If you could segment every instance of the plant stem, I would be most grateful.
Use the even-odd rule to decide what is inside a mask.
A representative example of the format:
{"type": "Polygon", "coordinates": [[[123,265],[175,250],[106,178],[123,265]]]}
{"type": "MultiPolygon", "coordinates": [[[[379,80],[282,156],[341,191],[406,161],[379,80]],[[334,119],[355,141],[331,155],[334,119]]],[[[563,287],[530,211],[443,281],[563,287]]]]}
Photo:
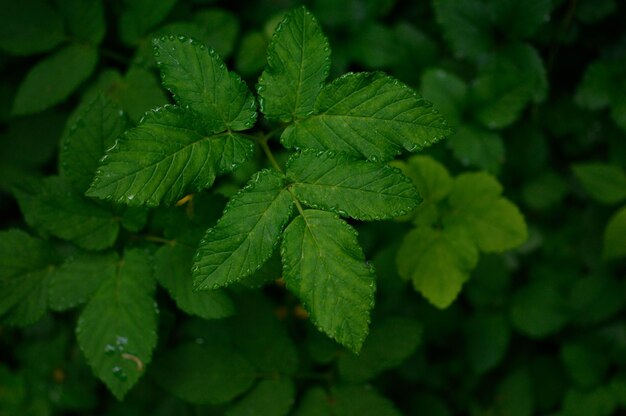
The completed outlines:
{"type": "Polygon", "coordinates": [[[260,140],[260,145],[269,160],[273,167],[281,173],[284,173],[282,169],[275,158],[269,147],[267,143],[269,137],[265,136],[260,140]]]}

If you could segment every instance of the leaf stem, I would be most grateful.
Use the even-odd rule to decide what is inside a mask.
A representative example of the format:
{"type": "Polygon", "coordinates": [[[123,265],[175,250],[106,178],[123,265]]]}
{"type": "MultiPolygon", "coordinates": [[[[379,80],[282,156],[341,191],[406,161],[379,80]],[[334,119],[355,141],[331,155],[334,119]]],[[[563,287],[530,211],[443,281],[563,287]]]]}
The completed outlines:
{"type": "Polygon", "coordinates": [[[300,215],[302,215],[304,219],[304,211],[302,206],[290,187],[287,188],[293,200],[300,215]]]}
{"type": "Polygon", "coordinates": [[[282,169],[275,158],[268,145],[268,137],[264,136],[259,142],[262,149],[269,160],[272,166],[281,173],[284,173],[282,169]]]}
{"type": "Polygon", "coordinates": [[[174,240],[170,240],[162,237],[150,235],[147,235],[143,237],[146,241],[163,244],[173,245],[177,242],[174,240]]]}

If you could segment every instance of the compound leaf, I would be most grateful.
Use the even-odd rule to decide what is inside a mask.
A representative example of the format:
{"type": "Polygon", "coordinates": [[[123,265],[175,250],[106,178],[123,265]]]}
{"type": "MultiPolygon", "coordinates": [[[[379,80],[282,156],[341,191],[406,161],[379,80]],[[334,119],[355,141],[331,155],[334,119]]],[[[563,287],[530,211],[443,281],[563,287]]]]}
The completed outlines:
{"type": "Polygon", "coordinates": [[[268,260],[280,238],[283,228],[291,216],[293,200],[287,189],[285,177],[273,171],[265,170],[257,173],[241,191],[233,197],[224,210],[224,214],[215,227],[209,229],[200,244],[194,263],[194,285],[196,289],[213,289],[231,284],[251,274],[268,260]]]}
{"type": "Polygon", "coordinates": [[[214,51],[195,41],[184,37],[169,36],[154,40],[156,61],[161,73],[163,85],[172,93],[177,103],[183,107],[189,107],[203,117],[203,121],[209,125],[217,132],[226,130],[233,131],[249,129],[253,126],[256,120],[256,101],[245,83],[234,73],[228,71],[224,63],[214,51]]]}
{"type": "Polygon", "coordinates": [[[227,132],[217,134],[206,126],[193,112],[174,106],[166,106],[147,113],[138,126],[126,132],[107,153],[102,160],[87,195],[132,205],[155,206],[162,202],[170,205],[188,193],[201,190],[211,186],[217,174],[229,172],[251,157],[255,147],[251,141],[236,134],[227,132]]]}
{"type": "Polygon", "coordinates": [[[300,147],[339,151],[357,157],[386,160],[393,158],[403,148],[409,151],[415,151],[432,144],[451,133],[444,118],[432,108],[431,104],[424,100],[411,89],[393,78],[380,73],[350,73],[339,78],[324,88],[317,99],[313,115],[303,120],[297,120],[283,132],[281,139],[285,147],[300,147]]]}
{"type": "Polygon", "coordinates": [[[373,271],[367,264],[356,237],[356,231],[334,214],[316,210],[305,210],[302,214],[294,219],[285,231],[281,251],[283,263],[283,274],[288,288],[299,297],[309,312],[313,323],[323,332],[355,352],[359,351],[368,332],[370,311],[373,307],[375,287],[375,279],[373,271]]]}
{"type": "Polygon", "coordinates": [[[129,389],[134,385],[145,371],[145,366],[150,362],[152,353],[157,341],[157,312],[153,298],[154,286],[150,256],[139,249],[131,249],[126,251],[124,258],[119,264],[114,274],[104,282],[80,315],[76,331],[79,345],[95,373],[120,401],[129,389]]]}
{"type": "Polygon", "coordinates": [[[51,309],[61,311],[72,308],[88,301],[98,289],[104,281],[113,277],[117,270],[119,258],[115,252],[97,253],[90,253],[84,252],[67,259],[57,271],[51,277],[49,285],[49,300],[51,309]]]}
{"type": "Polygon", "coordinates": [[[456,229],[450,230],[446,229],[440,230],[425,226],[421,226],[414,229],[406,235],[398,252],[397,257],[398,271],[401,277],[407,280],[412,280],[414,287],[435,306],[442,309],[450,305],[457,297],[463,285],[478,262],[478,251],[475,244],[464,230],[456,229]]]}
{"type": "Polygon", "coordinates": [[[604,237],[604,243],[603,254],[606,259],[612,259],[626,256],[626,206],[614,214],[609,221],[605,230],[604,237]]]}
{"type": "Polygon", "coordinates": [[[477,244],[481,251],[490,252],[501,252],[518,246],[527,240],[527,228],[524,218],[517,207],[507,199],[501,196],[502,188],[498,181],[492,176],[484,172],[460,174],[455,180],[454,185],[449,197],[450,213],[443,219],[446,227],[454,227],[466,229],[477,244]]]}
{"type": "Polygon", "coordinates": [[[581,183],[586,191],[597,201],[605,204],[614,204],[626,199],[626,172],[618,166],[602,163],[592,163],[578,164],[573,167],[573,172],[581,183]]]}
{"type": "Polygon", "coordinates": [[[75,192],[64,177],[49,177],[31,187],[24,187],[15,191],[15,193],[27,223],[36,228],[44,230],[55,236],[72,242],[82,248],[89,250],[100,250],[112,246],[116,239],[119,231],[119,222],[110,210],[103,207],[75,192]]]}
{"type": "Polygon", "coordinates": [[[305,151],[292,157],[287,164],[287,174],[295,181],[291,186],[292,191],[301,202],[312,207],[325,209],[360,220],[386,219],[405,214],[413,209],[419,201],[419,196],[410,181],[397,169],[386,165],[368,161],[356,161],[349,157],[331,152],[305,151]]]}
{"type": "Polygon", "coordinates": [[[193,343],[184,344],[166,352],[155,361],[154,373],[157,382],[174,395],[188,402],[196,404],[217,404],[229,402],[250,388],[255,378],[254,368],[238,353],[229,348],[216,342],[212,342],[204,345],[200,345],[193,343]]]}
{"type": "Polygon", "coordinates": [[[330,66],[330,51],[328,42],[314,16],[304,7],[300,7],[287,14],[277,28],[268,48],[267,57],[267,65],[261,76],[257,87],[260,99],[261,111],[270,119],[276,119],[286,122],[307,116],[313,112],[315,101],[321,90],[328,75],[330,66]]]}
{"type": "Polygon", "coordinates": [[[98,59],[98,51],[90,46],[77,44],[67,46],[50,56],[37,63],[28,73],[18,89],[13,106],[13,114],[22,115],[36,113],[49,108],[65,100],[84,81],[94,72],[98,59]]]}
{"type": "Polygon", "coordinates": [[[47,306],[47,292],[49,278],[54,269],[55,257],[53,250],[46,242],[32,237],[21,230],[13,229],[0,231],[0,316],[3,323],[22,326],[29,325],[37,321],[45,313],[47,306]]]}
{"type": "Polygon", "coordinates": [[[60,166],[62,174],[69,180],[76,190],[82,193],[88,189],[101,157],[114,143],[116,138],[124,132],[128,124],[126,117],[118,107],[109,99],[99,93],[84,109],[77,117],[77,120],[63,139],[60,154],[60,166]]]}

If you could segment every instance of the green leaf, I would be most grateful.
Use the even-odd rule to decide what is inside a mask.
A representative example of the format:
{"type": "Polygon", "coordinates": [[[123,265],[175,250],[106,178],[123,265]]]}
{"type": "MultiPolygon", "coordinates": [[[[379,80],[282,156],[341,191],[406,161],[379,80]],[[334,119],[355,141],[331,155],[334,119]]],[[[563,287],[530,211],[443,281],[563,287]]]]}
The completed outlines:
{"type": "Polygon", "coordinates": [[[55,258],[53,250],[46,242],[32,237],[21,230],[13,229],[0,231],[0,313],[1,321],[6,324],[24,326],[32,324],[42,317],[47,307],[47,291],[49,278],[54,269],[55,258]]]}
{"type": "Polygon", "coordinates": [[[257,116],[255,99],[244,82],[235,73],[229,72],[223,62],[213,50],[193,40],[182,37],[169,36],[154,40],[155,55],[162,78],[163,85],[173,94],[176,101],[182,107],[189,107],[202,116],[204,122],[216,132],[227,130],[239,131],[249,129],[254,125],[257,116]]]}
{"type": "Polygon", "coordinates": [[[84,109],[78,116],[77,120],[63,139],[60,154],[60,166],[62,174],[68,179],[77,191],[83,193],[88,189],[99,161],[106,150],[111,147],[128,126],[126,118],[120,109],[110,100],[99,93],[84,109]]]}
{"type": "Polygon", "coordinates": [[[541,338],[556,332],[564,326],[568,320],[568,313],[567,304],[558,287],[553,283],[549,281],[540,280],[532,282],[519,290],[514,296],[511,308],[511,316],[513,324],[523,333],[532,338],[541,338]]]}
{"type": "Polygon", "coordinates": [[[605,259],[613,259],[626,256],[626,207],[624,207],[612,216],[607,225],[604,234],[603,255],[605,259]]]}
{"type": "Polygon", "coordinates": [[[401,277],[407,280],[412,280],[414,287],[435,306],[441,309],[448,307],[456,298],[460,292],[462,286],[469,277],[471,271],[475,268],[478,261],[478,251],[474,243],[464,230],[458,229],[448,229],[438,230],[423,226],[414,229],[406,235],[398,252],[397,257],[398,271],[401,277]]]}
{"type": "Polygon", "coordinates": [[[560,358],[573,381],[580,386],[587,389],[602,383],[610,366],[609,355],[605,354],[603,346],[586,342],[567,342],[562,345],[560,352],[560,358]]]}
{"type": "Polygon", "coordinates": [[[452,126],[456,126],[460,124],[461,118],[466,105],[467,93],[467,87],[464,81],[455,75],[442,69],[431,69],[424,72],[421,79],[421,91],[425,99],[431,101],[446,117],[452,126]]]}
{"type": "Polygon", "coordinates": [[[98,51],[92,47],[78,44],[72,44],[37,63],[28,73],[17,91],[12,111],[14,115],[22,115],[40,112],[53,106],[67,99],[78,87],[84,81],[94,72],[98,59],[98,51]]]}
{"type": "Polygon", "coordinates": [[[393,165],[399,167],[405,175],[412,180],[419,194],[426,203],[435,203],[445,198],[453,188],[453,180],[445,167],[440,163],[431,157],[427,156],[416,155],[409,158],[407,162],[393,162],[393,165]]]}
{"type": "Polygon", "coordinates": [[[64,39],[63,21],[57,12],[50,6],[49,2],[42,0],[25,0],[16,2],[12,1],[3,1],[2,6],[2,12],[0,16],[0,49],[15,55],[29,55],[49,51],[61,43],[64,39]]]}
{"type": "Polygon", "coordinates": [[[153,297],[154,282],[150,257],[144,252],[138,249],[131,249],[126,251],[123,259],[118,265],[116,272],[103,283],[81,314],[76,329],[78,343],[98,378],[102,380],[120,401],[144,373],[146,365],[150,362],[152,353],[157,341],[157,312],[153,297]]]}
{"type": "Polygon", "coordinates": [[[411,89],[393,78],[380,73],[353,73],[342,76],[323,88],[315,104],[314,114],[303,120],[297,120],[282,133],[281,140],[286,147],[300,147],[339,151],[358,157],[386,160],[393,158],[403,148],[411,152],[419,150],[436,142],[451,132],[442,116],[433,109],[431,104],[423,99],[411,89]]]}
{"type": "Polygon", "coordinates": [[[504,161],[504,144],[500,135],[498,134],[473,125],[463,125],[457,131],[449,140],[449,144],[452,149],[454,156],[465,166],[472,166],[480,168],[492,174],[498,174],[504,161]]]}
{"type": "Polygon", "coordinates": [[[584,188],[593,198],[599,202],[606,204],[616,204],[626,199],[626,172],[620,167],[604,163],[590,162],[591,163],[577,164],[573,166],[573,172],[584,188]]]}
{"type": "Polygon", "coordinates": [[[450,214],[443,219],[446,227],[466,229],[482,252],[499,252],[511,249],[520,245],[527,240],[527,229],[524,218],[517,207],[507,199],[501,196],[502,188],[498,181],[486,172],[460,174],[455,180],[454,186],[449,196],[450,214]]]}
{"type": "Polygon", "coordinates": [[[160,203],[172,204],[188,193],[211,187],[217,174],[229,172],[251,157],[255,147],[251,141],[234,133],[216,133],[204,125],[197,115],[189,111],[173,106],[166,106],[147,113],[138,126],[128,131],[117,140],[115,147],[109,149],[102,161],[87,195],[132,205],[156,206],[160,203]]]}
{"type": "MultiPolygon", "coordinates": [[[[243,37],[239,46],[235,61],[235,68],[243,77],[258,75],[258,73],[262,71],[266,63],[266,52],[268,45],[268,41],[262,32],[248,32],[243,37]]],[[[263,106],[263,102],[261,102],[261,106],[263,106]]]]}
{"type": "Polygon", "coordinates": [[[224,210],[224,214],[215,227],[208,230],[198,249],[193,267],[194,285],[195,289],[213,289],[231,284],[251,274],[262,266],[269,258],[277,245],[283,229],[292,214],[293,200],[286,187],[286,179],[275,171],[265,170],[255,174],[246,187],[233,197],[224,210]]]}
{"type": "Polygon", "coordinates": [[[312,322],[321,330],[340,343],[358,353],[367,334],[370,320],[369,315],[374,303],[375,277],[372,269],[366,262],[356,237],[356,231],[334,214],[316,210],[304,210],[285,230],[281,251],[283,262],[283,275],[289,290],[299,297],[305,307],[309,311],[312,322]]]}
{"type": "Polygon", "coordinates": [[[255,376],[253,367],[240,355],[231,349],[216,342],[212,342],[202,345],[189,343],[181,345],[173,349],[169,349],[155,360],[154,373],[157,382],[174,395],[185,401],[196,404],[217,404],[229,402],[250,388],[253,383],[255,376]]]}
{"type": "Polygon", "coordinates": [[[303,6],[286,14],[282,21],[278,26],[267,49],[267,65],[260,78],[257,87],[260,100],[261,110],[268,119],[274,119],[287,122],[300,118],[306,117],[313,112],[316,100],[321,91],[328,76],[330,67],[330,48],[318,22],[315,17],[303,6]]]}
{"type": "Polygon", "coordinates": [[[422,327],[414,320],[408,318],[392,317],[381,322],[372,324],[371,332],[358,355],[344,354],[338,359],[338,369],[342,378],[350,382],[362,382],[372,379],[385,370],[397,367],[413,353],[422,340],[422,327]]]}
{"type": "Polygon", "coordinates": [[[475,372],[481,374],[493,368],[501,362],[505,356],[509,345],[510,335],[509,324],[505,317],[497,313],[485,313],[479,312],[470,317],[465,328],[466,336],[466,352],[470,363],[475,372]]]}
{"type": "Polygon", "coordinates": [[[397,169],[381,164],[368,161],[356,161],[345,155],[332,152],[305,151],[291,157],[287,165],[287,174],[294,182],[290,187],[296,197],[306,205],[332,211],[342,215],[362,220],[387,219],[406,214],[414,208],[419,201],[419,196],[409,180],[397,169]]]}
{"type": "Polygon", "coordinates": [[[178,0],[124,0],[125,7],[120,17],[118,29],[120,37],[125,44],[130,45],[134,45],[138,43],[143,36],[147,34],[149,30],[165,19],[178,0]]]}
{"type": "Polygon", "coordinates": [[[49,299],[51,310],[62,311],[73,308],[88,301],[96,292],[103,282],[115,277],[119,264],[119,257],[115,252],[93,253],[84,252],[69,258],[62,265],[51,277],[49,285],[49,299]]]}
{"type": "Polygon", "coordinates": [[[349,385],[332,389],[331,393],[327,393],[319,387],[315,387],[306,392],[295,415],[298,416],[346,416],[365,415],[388,416],[400,416],[401,414],[395,407],[391,400],[381,395],[370,386],[349,385]]]}
{"type": "Polygon", "coordinates": [[[288,379],[282,378],[275,380],[264,380],[259,382],[251,392],[225,412],[225,416],[246,416],[253,415],[276,416],[282,416],[287,415],[295,399],[295,388],[293,382],[288,379]]]}
{"type": "Polygon", "coordinates": [[[177,241],[170,245],[166,245],[160,248],[155,255],[155,275],[160,284],[165,287],[180,309],[189,314],[199,316],[205,319],[217,319],[229,316],[234,313],[234,306],[230,298],[222,290],[215,290],[199,292],[192,292],[192,276],[191,272],[195,247],[177,241]]]}
{"type": "Polygon", "coordinates": [[[77,0],[59,0],[59,7],[64,18],[66,27],[69,32],[75,41],[87,42],[93,45],[99,45],[104,37],[106,30],[106,25],[102,0],[93,0],[89,1],[77,0]]]}
{"type": "Polygon", "coordinates": [[[33,227],[44,230],[55,236],[72,242],[82,248],[89,250],[100,250],[112,246],[116,239],[119,231],[119,222],[110,210],[99,205],[75,192],[65,178],[59,177],[50,177],[33,185],[30,190],[26,187],[16,190],[15,193],[27,223],[33,227]]]}

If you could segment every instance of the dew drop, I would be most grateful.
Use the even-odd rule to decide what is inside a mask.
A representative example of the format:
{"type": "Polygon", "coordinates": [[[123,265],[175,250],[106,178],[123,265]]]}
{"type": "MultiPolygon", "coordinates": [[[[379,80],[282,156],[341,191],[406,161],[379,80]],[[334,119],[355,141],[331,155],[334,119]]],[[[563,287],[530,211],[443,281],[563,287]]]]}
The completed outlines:
{"type": "Polygon", "coordinates": [[[121,367],[117,366],[116,366],[112,368],[112,372],[115,377],[122,381],[126,381],[127,380],[127,376],[126,374],[121,367]]]}

